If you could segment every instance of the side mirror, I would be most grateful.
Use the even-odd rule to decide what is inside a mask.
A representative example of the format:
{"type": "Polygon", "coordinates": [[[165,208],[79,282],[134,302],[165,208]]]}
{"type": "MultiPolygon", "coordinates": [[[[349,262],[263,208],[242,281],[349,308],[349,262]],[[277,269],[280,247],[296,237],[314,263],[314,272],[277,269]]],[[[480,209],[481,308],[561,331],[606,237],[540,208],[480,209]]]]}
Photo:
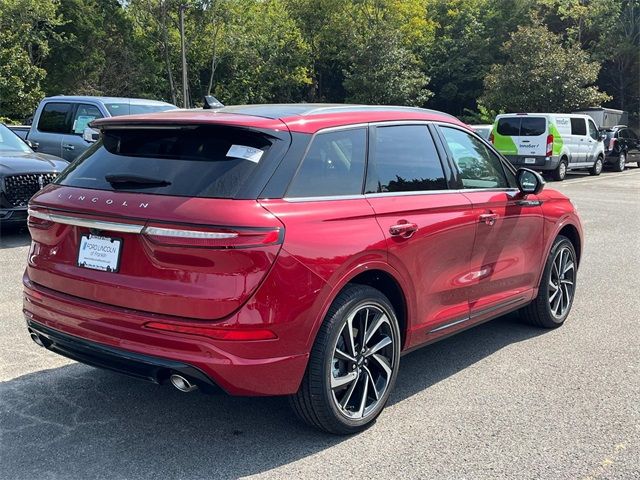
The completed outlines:
{"type": "Polygon", "coordinates": [[[99,138],[100,133],[96,130],[89,127],[88,127],[84,129],[83,134],[83,140],[90,143],[95,143],[99,138]]]}
{"type": "Polygon", "coordinates": [[[600,141],[604,141],[607,137],[606,133],[600,133],[599,135],[599,139],[600,141]]]}
{"type": "Polygon", "coordinates": [[[519,168],[516,174],[516,180],[520,191],[524,194],[537,194],[543,189],[545,182],[540,174],[532,170],[525,168],[519,168]]]}

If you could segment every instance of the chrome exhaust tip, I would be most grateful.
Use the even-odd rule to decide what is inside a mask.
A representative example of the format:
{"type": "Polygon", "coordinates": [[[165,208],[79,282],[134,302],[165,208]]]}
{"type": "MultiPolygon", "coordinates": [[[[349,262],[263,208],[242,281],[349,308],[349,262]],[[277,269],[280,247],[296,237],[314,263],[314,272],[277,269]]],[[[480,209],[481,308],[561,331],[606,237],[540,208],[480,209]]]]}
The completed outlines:
{"type": "Polygon", "coordinates": [[[184,377],[178,374],[172,374],[169,379],[172,385],[177,389],[182,392],[188,393],[198,388],[197,385],[193,384],[188,380],[184,377]]]}
{"type": "Polygon", "coordinates": [[[45,346],[42,340],[36,332],[31,331],[30,334],[31,339],[38,345],[41,347],[43,347],[45,346]]]}

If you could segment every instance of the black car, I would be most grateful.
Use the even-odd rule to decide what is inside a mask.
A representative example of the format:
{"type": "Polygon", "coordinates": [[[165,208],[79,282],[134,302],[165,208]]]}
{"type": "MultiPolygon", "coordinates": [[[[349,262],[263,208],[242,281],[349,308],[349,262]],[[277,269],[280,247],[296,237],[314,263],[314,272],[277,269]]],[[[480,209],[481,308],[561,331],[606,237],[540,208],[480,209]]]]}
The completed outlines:
{"type": "Polygon", "coordinates": [[[623,171],[628,163],[637,162],[638,167],[640,167],[640,139],[637,133],[625,125],[618,125],[604,130],[606,137],[604,141],[605,149],[605,164],[613,166],[614,170],[619,172],[623,171]]]}
{"type": "Polygon", "coordinates": [[[37,153],[26,143],[8,128],[4,124],[0,124],[0,225],[4,226],[9,224],[24,223],[27,217],[27,205],[30,198],[39,190],[49,183],[67,166],[68,162],[52,155],[37,153]]]}

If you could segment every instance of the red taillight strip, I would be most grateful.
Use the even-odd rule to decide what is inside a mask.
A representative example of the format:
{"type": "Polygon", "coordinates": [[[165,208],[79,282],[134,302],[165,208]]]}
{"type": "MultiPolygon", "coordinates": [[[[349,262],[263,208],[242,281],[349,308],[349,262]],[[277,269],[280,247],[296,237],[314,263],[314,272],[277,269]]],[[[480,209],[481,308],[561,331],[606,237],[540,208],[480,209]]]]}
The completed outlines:
{"type": "Polygon", "coordinates": [[[144,325],[145,328],[202,336],[225,341],[250,341],[269,340],[276,339],[277,335],[269,329],[247,329],[211,327],[201,327],[180,325],[157,322],[149,322],[144,325]]]}
{"type": "Polygon", "coordinates": [[[246,228],[220,227],[214,230],[202,230],[178,229],[155,226],[146,226],[142,232],[151,242],[162,245],[181,247],[235,248],[259,247],[278,244],[282,242],[281,227],[252,229],[246,228]]]}

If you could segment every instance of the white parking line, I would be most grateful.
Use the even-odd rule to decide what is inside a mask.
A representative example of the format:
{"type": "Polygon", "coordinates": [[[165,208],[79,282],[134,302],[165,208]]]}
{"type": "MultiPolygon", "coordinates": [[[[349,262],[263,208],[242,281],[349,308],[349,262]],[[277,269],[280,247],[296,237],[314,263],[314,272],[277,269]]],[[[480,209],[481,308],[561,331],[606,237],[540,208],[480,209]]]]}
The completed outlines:
{"type": "Polygon", "coordinates": [[[623,172],[620,172],[614,175],[610,174],[605,174],[604,176],[592,177],[576,180],[572,180],[561,182],[551,182],[549,185],[555,188],[559,186],[568,186],[581,183],[600,181],[609,179],[610,180],[619,178],[624,175],[625,176],[629,176],[636,175],[640,174],[640,169],[636,169],[632,170],[627,170],[623,172]]]}

